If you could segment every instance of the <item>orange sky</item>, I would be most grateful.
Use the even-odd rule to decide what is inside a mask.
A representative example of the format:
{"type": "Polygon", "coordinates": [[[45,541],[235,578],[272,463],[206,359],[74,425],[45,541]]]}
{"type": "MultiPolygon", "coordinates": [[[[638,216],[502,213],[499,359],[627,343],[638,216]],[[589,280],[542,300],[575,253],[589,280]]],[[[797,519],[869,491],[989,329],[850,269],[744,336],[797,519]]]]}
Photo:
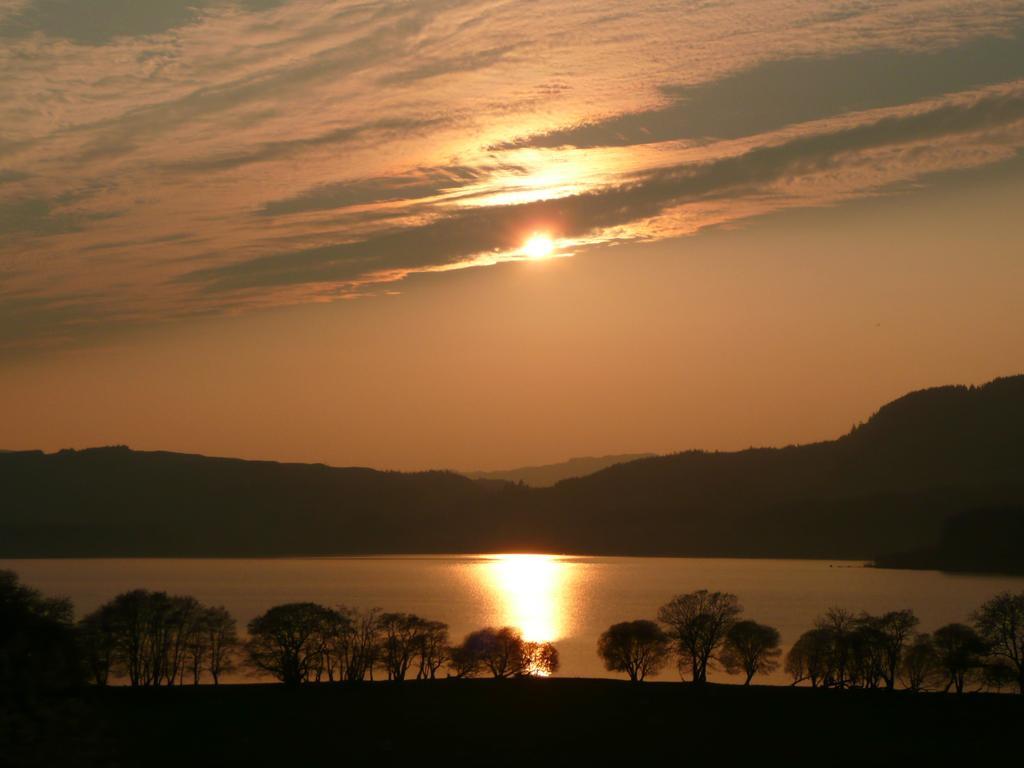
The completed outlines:
{"type": "Polygon", "coordinates": [[[177,2],[120,16],[56,13],[66,1],[21,0],[0,13],[0,447],[53,449],[115,443],[214,454],[400,468],[490,468],[609,453],[771,445],[834,437],[892,397],[925,385],[976,382],[1024,370],[1024,227],[1019,219],[1024,182],[1024,9],[1017,3],[868,2],[832,15],[811,1],[709,4],[685,11],[675,4],[635,3],[621,16],[601,4],[438,3],[177,2]],[[555,258],[528,260],[523,245],[538,231],[552,238],[555,258]]]}

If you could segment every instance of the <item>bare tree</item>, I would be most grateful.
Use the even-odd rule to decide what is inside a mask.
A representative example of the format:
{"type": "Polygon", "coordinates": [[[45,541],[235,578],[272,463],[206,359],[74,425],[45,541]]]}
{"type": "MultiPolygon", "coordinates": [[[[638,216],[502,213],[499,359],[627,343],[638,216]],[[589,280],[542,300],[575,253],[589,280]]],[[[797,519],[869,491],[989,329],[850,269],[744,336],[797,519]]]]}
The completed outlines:
{"type": "Polygon", "coordinates": [[[545,642],[531,642],[524,640],[519,630],[513,627],[494,628],[490,627],[470,633],[459,647],[449,649],[449,666],[456,677],[470,676],[485,669],[495,678],[508,678],[517,676],[548,675],[555,673],[559,667],[559,656],[555,645],[545,642]]]}
{"type": "Polygon", "coordinates": [[[1024,695],[1024,591],[1016,595],[1005,592],[992,598],[982,605],[972,616],[974,627],[987,645],[992,662],[990,666],[996,671],[1014,677],[1020,693],[1024,695]]]}
{"type": "Polygon", "coordinates": [[[907,689],[916,692],[924,691],[928,688],[937,671],[938,663],[937,655],[930,634],[920,634],[915,637],[913,642],[904,649],[900,669],[900,676],[907,689]]]}
{"type": "Polygon", "coordinates": [[[863,613],[855,621],[847,639],[848,645],[847,682],[849,686],[874,689],[878,688],[886,676],[888,638],[882,627],[882,618],[863,613]]]}
{"type": "MultiPolygon", "coordinates": [[[[153,645],[161,657],[160,664],[165,685],[181,684],[189,667],[189,659],[193,650],[198,648],[200,655],[205,655],[205,643],[198,628],[203,616],[203,609],[198,600],[190,596],[173,596],[168,598],[160,624],[158,642],[153,645]]],[[[201,663],[193,663],[192,668],[195,677],[201,674],[202,667],[201,663]]]]}
{"type": "Polygon", "coordinates": [[[502,628],[485,628],[472,633],[465,638],[463,646],[478,659],[480,665],[484,667],[496,678],[506,678],[521,673],[523,666],[523,639],[520,632],[511,626],[502,628]]]}
{"type": "Polygon", "coordinates": [[[449,644],[448,625],[442,622],[434,621],[427,621],[420,636],[418,652],[419,658],[419,668],[417,674],[417,679],[435,679],[438,671],[447,662],[449,644]]]}
{"type": "Polygon", "coordinates": [[[133,687],[159,685],[163,679],[166,666],[166,633],[167,615],[170,609],[170,597],[164,592],[155,592],[139,589],[117,595],[91,615],[102,616],[102,627],[110,634],[112,671],[126,676],[133,687]]]}
{"type": "Polygon", "coordinates": [[[773,627],[761,624],[751,620],[744,620],[733,624],[726,636],[720,656],[720,660],[729,674],[745,674],[744,685],[749,685],[755,674],[767,674],[777,669],[779,665],[778,659],[781,655],[779,631],[773,627]]]}
{"type": "Polygon", "coordinates": [[[237,642],[233,620],[224,608],[210,609],[203,606],[195,598],[139,589],[120,594],[85,617],[79,624],[79,636],[94,679],[101,686],[113,675],[127,677],[132,686],[181,685],[187,676],[194,685],[199,683],[205,670],[210,666],[216,682],[230,648],[237,642]]]}
{"type": "MultiPolygon", "coordinates": [[[[16,573],[0,569],[0,714],[0,744],[11,744],[6,737],[10,718],[5,705],[14,698],[21,707],[39,690],[55,690],[77,685],[81,681],[83,669],[79,663],[76,632],[72,621],[73,609],[69,600],[62,598],[48,598],[36,590],[20,583],[16,573]]],[[[0,763],[10,756],[3,753],[0,763]]]]}
{"type": "Polygon", "coordinates": [[[373,679],[373,670],[381,654],[380,627],[380,610],[375,608],[365,611],[350,609],[343,610],[350,620],[351,633],[349,637],[348,656],[345,671],[345,679],[351,681],[360,681],[366,678],[373,679]]]}
{"type": "Polygon", "coordinates": [[[275,606],[251,621],[248,626],[250,638],[246,645],[249,661],[255,669],[272,675],[288,685],[295,685],[315,680],[322,669],[327,636],[335,617],[335,611],[322,605],[305,602],[275,606]]]}
{"type": "Polygon", "coordinates": [[[324,646],[322,671],[326,673],[328,681],[332,682],[344,680],[346,675],[346,667],[349,662],[350,649],[353,631],[352,620],[345,610],[340,608],[332,611],[330,617],[325,620],[324,635],[324,646]]]}
{"type": "Polygon", "coordinates": [[[818,638],[819,642],[827,637],[830,645],[828,659],[824,677],[822,682],[825,687],[845,688],[849,683],[849,671],[854,632],[857,626],[857,620],[852,613],[842,608],[832,607],[816,620],[816,628],[824,631],[818,638]]]}
{"type": "Polygon", "coordinates": [[[196,620],[192,625],[192,630],[189,634],[186,645],[185,656],[187,668],[190,674],[193,685],[199,685],[207,667],[210,650],[210,640],[207,628],[208,618],[208,609],[203,608],[196,620]]]}
{"type": "Polygon", "coordinates": [[[832,674],[833,647],[832,630],[816,628],[803,633],[787,654],[785,665],[786,671],[792,676],[794,686],[806,680],[814,687],[824,686],[832,674]]]}
{"type": "Polygon", "coordinates": [[[87,615],[79,622],[77,628],[78,640],[84,659],[94,683],[99,686],[107,686],[115,660],[116,651],[112,617],[109,605],[101,607],[87,615]]]}
{"type": "Polygon", "coordinates": [[[670,653],[670,641],[667,635],[656,622],[648,620],[637,620],[611,625],[598,639],[598,654],[602,659],[608,671],[625,672],[633,682],[641,682],[649,675],[657,674],[663,667],[670,653]]]}
{"type": "Polygon", "coordinates": [[[985,654],[987,649],[983,640],[972,628],[963,624],[954,623],[943,626],[934,632],[933,641],[937,656],[938,667],[943,671],[946,681],[944,691],[949,691],[951,687],[958,693],[962,693],[971,677],[983,667],[985,654]]]}
{"type": "Polygon", "coordinates": [[[742,610],[735,594],[700,590],[695,592],[678,595],[659,610],[658,620],[668,628],[668,633],[675,643],[681,668],[689,665],[693,682],[706,683],[708,665],[724,641],[727,633],[742,610]]]}
{"type": "Polygon", "coordinates": [[[239,643],[237,632],[237,622],[225,607],[218,606],[206,609],[204,619],[204,629],[206,634],[208,646],[208,668],[215,685],[219,684],[221,675],[234,669],[234,663],[239,643]]]}
{"type": "Polygon", "coordinates": [[[428,625],[427,621],[413,614],[399,613],[382,613],[379,618],[379,625],[381,633],[382,657],[389,680],[400,681],[404,680],[408,671],[420,650],[422,639],[428,625]]]}
{"type": "Polygon", "coordinates": [[[555,674],[560,667],[560,658],[557,648],[551,642],[538,642],[526,641],[523,646],[521,668],[517,674],[527,676],[549,676],[555,674]]]}
{"type": "Polygon", "coordinates": [[[913,639],[919,620],[910,608],[885,613],[874,623],[882,638],[883,662],[882,673],[888,690],[894,689],[908,643],[913,639]]]}
{"type": "Polygon", "coordinates": [[[472,677],[478,673],[481,667],[481,659],[475,648],[465,642],[457,646],[453,646],[448,649],[447,660],[449,676],[459,678],[472,677]]]}

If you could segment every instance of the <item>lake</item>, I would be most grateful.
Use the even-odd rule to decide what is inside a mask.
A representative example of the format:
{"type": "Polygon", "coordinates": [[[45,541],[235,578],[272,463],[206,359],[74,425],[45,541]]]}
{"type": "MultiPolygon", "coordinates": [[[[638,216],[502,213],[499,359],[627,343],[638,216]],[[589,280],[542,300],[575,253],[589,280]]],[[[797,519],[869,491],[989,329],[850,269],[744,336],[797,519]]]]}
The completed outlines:
{"type": "MultiPolygon", "coordinates": [[[[192,595],[207,604],[227,606],[243,628],[250,619],[277,603],[303,601],[410,612],[449,623],[453,640],[487,625],[515,625],[530,640],[553,641],[560,650],[563,676],[608,677],[595,651],[598,635],[613,622],[656,617],[657,608],[676,594],[703,588],[737,593],[747,617],[779,628],[786,649],[830,606],[877,612],[908,607],[916,611],[925,632],[952,621],[967,621],[971,611],[998,591],[1024,591],[1024,577],[954,575],[931,571],[882,570],[847,561],[603,557],[497,554],[491,555],[291,558],[267,559],[120,559],[0,560],[0,569],[15,570],[25,583],[48,594],[71,597],[79,617],[122,591],[138,587],[192,595]]],[[[674,666],[661,674],[663,679],[677,678],[674,666]]],[[[789,682],[780,671],[770,682],[789,682]]],[[[736,680],[718,671],[711,679],[736,680]]]]}

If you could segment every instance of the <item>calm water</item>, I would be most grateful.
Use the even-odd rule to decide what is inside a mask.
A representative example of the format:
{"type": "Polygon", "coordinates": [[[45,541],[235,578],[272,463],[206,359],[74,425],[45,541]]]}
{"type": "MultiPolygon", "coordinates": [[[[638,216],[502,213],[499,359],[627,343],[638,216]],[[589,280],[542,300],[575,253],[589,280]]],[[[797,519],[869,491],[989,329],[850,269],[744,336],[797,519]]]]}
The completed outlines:
{"type": "MultiPolygon", "coordinates": [[[[927,631],[947,622],[967,620],[970,611],[999,590],[1024,591],[1024,578],[948,575],[931,571],[896,571],[865,568],[859,563],[826,561],[662,558],[602,558],[535,555],[481,555],[475,556],[189,560],[176,559],[0,560],[0,568],[17,571],[25,582],[49,594],[70,596],[80,616],[119,592],[138,587],[192,595],[209,604],[226,604],[242,625],[274,604],[299,600],[410,612],[449,623],[454,639],[482,626],[511,624],[520,627],[527,639],[555,641],[561,653],[563,676],[608,676],[595,653],[597,636],[614,621],[654,617],[659,606],[675,594],[702,588],[734,592],[739,596],[747,617],[779,627],[786,648],[827,608],[834,605],[873,612],[912,607],[927,631]]],[[[787,681],[777,672],[774,682],[787,681]]],[[[676,677],[673,668],[662,677],[676,677]]],[[[718,672],[716,679],[731,679],[718,672]]]]}

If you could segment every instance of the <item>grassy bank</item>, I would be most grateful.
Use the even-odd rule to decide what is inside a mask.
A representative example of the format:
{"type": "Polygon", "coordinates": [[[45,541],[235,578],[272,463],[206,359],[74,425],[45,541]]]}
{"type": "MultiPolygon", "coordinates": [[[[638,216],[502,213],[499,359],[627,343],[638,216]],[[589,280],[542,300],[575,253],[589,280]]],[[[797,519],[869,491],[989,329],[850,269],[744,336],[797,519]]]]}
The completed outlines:
{"type": "Polygon", "coordinates": [[[316,685],[291,690],[274,684],[165,689],[90,689],[77,698],[37,705],[41,715],[8,721],[4,758],[9,764],[121,766],[395,764],[429,759],[464,765],[574,764],[580,762],[633,764],[640,759],[701,760],[782,759],[791,764],[889,764],[898,761],[961,758],[974,764],[1007,748],[1024,714],[1024,696],[989,694],[951,695],[874,691],[828,691],[799,688],[663,683],[632,685],[617,680],[557,679],[445,680],[396,684],[316,685]]]}

